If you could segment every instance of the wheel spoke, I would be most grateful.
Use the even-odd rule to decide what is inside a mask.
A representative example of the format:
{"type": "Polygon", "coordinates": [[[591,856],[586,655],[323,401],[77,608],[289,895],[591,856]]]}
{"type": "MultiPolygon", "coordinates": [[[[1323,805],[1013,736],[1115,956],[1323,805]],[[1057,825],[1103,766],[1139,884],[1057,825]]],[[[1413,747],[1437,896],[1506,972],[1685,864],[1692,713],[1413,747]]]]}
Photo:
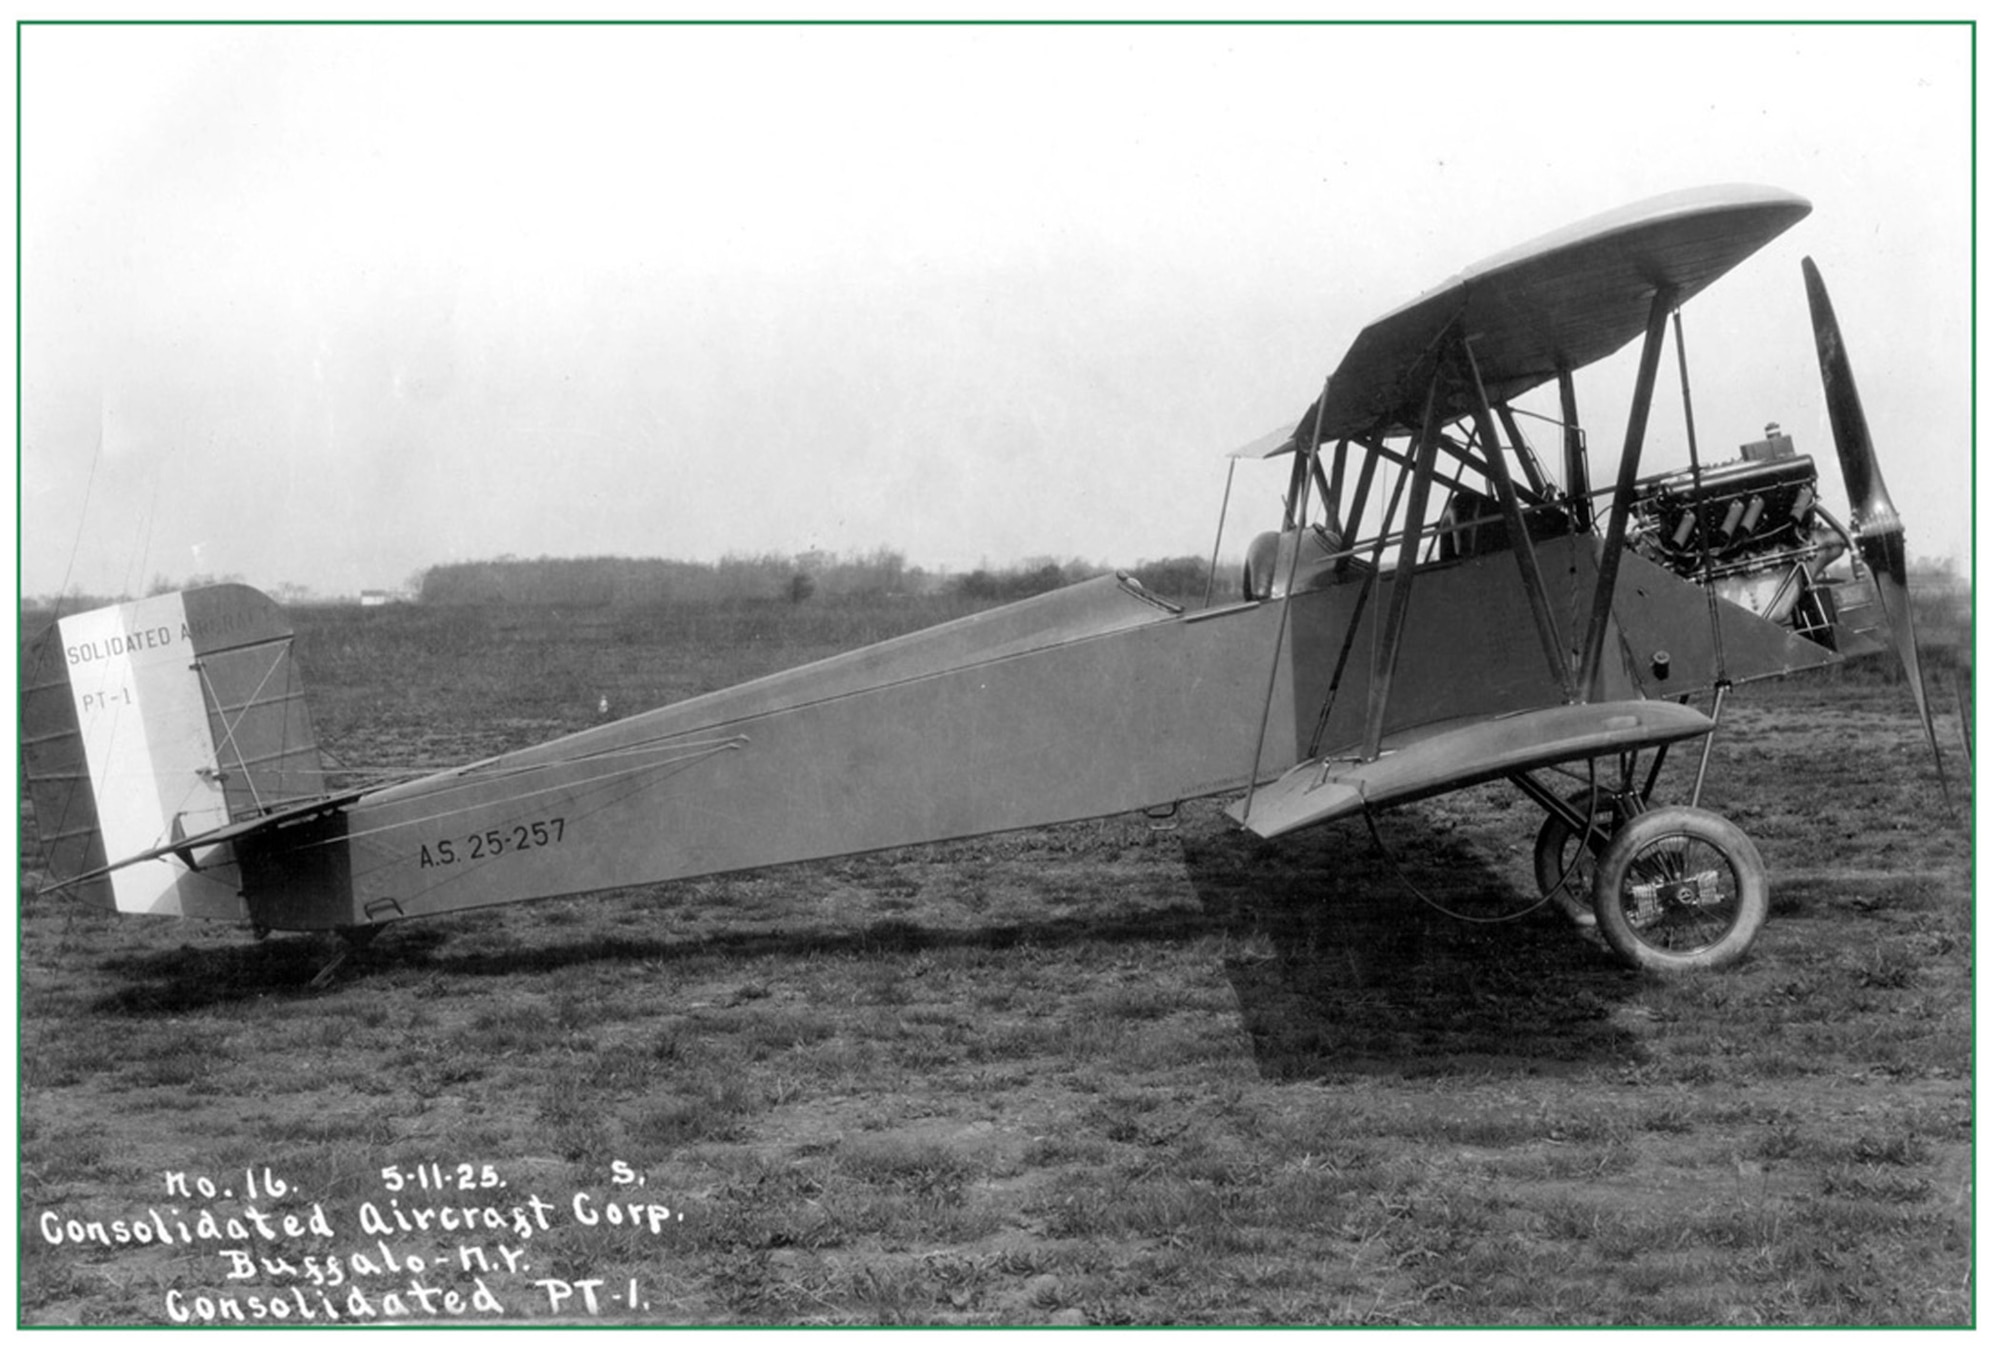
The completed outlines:
{"type": "Polygon", "coordinates": [[[1699,808],[1659,808],[1640,815],[1614,836],[1599,865],[1596,903],[1598,924],[1616,951],[1638,966],[1668,970],[1711,966],[1737,958],[1747,949],[1768,908],[1761,860],[1746,836],[1720,816],[1699,808]]]}
{"type": "Polygon", "coordinates": [[[1727,855],[1714,843],[1694,835],[1673,833],[1643,847],[1626,882],[1633,903],[1626,916],[1639,936],[1665,949],[1679,951],[1707,948],[1726,935],[1735,917],[1736,886],[1727,855]]]}

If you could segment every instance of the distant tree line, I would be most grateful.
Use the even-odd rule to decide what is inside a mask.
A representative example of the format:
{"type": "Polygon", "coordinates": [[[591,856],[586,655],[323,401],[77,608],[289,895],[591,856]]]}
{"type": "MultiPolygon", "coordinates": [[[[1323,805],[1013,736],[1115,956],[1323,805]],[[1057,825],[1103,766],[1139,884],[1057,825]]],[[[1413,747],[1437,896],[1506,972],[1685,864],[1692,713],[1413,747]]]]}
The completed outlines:
{"type": "Polygon", "coordinates": [[[419,575],[415,597],[423,605],[560,605],[576,607],[629,607],[736,599],[787,599],[799,604],[818,593],[830,596],[879,596],[926,593],[938,587],[938,575],[909,565],[900,553],[881,548],[871,553],[838,557],[816,552],[793,555],[730,556],[715,562],[610,557],[521,559],[512,557],[432,566],[419,575]]]}
{"type": "MultiPolygon", "coordinates": [[[[1028,597],[1108,573],[1109,567],[1077,560],[1061,563],[1045,558],[1002,570],[979,569],[950,579],[949,587],[967,598],[1001,601],[1028,597]]],[[[1172,599],[1198,601],[1205,595],[1209,574],[1208,560],[1193,555],[1146,560],[1127,572],[1151,593],[1172,599]]],[[[1239,570],[1233,563],[1218,572],[1217,580],[1234,583],[1239,570]]]]}
{"type": "MultiPolygon", "coordinates": [[[[1032,558],[1016,564],[949,574],[912,565],[898,552],[884,547],[865,554],[836,555],[819,552],[726,557],[717,562],[612,557],[523,559],[514,557],[437,565],[412,574],[401,597],[428,606],[514,605],[612,608],[747,599],[787,600],[798,605],[812,598],[869,598],[946,593],[970,600],[998,603],[1025,598],[1110,573],[1110,566],[1078,559],[1032,558]]],[[[1145,560],[1129,570],[1151,593],[1183,602],[1201,602],[1209,579],[1206,558],[1183,556],[1145,560]]],[[[62,598],[22,597],[24,608],[76,612],[132,597],[73,595],[62,598]]],[[[265,589],[281,603],[294,606],[339,601],[297,581],[281,581],[265,589]]],[[[242,578],[238,576],[197,575],[180,581],[157,575],[147,586],[148,597],[242,578]]],[[[1238,566],[1225,562],[1216,577],[1233,591],[1238,566]]]]}
{"type": "MultiPolygon", "coordinates": [[[[948,592],[970,600],[1000,602],[1026,598],[1108,573],[1107,566],[1078,559],[1038,558],[1004,568],[983,567],[964,573],[942,573],[910,565],[902,554],[885,547],[866,554],[838,556],[819,552],[726,557],[715,563],[658,558],[504,558],[432,566],[414,581],[416,601],[427,606],[511,605],[610,608],[747,599],[785,600],[799,605],[812,598],[863,598],[948,592]]],[[[1151,592],[1172,598],[1200,599],[1207,580],[1207,561],[1191,556],[1144,561],[1133,572],[1151,592]]]]}

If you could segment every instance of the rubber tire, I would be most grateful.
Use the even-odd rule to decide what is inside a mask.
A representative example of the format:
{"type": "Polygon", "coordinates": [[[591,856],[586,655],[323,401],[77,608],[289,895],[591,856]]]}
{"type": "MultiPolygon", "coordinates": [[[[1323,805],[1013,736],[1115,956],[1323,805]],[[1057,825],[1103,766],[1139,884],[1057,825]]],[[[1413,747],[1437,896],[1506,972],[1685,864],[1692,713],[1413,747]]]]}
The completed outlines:
{"type": "Polygon", "coordinates": [[[1760,854],[1748,836],[1726,819],[1706,809],[1674,806],[1650,809],[1617,831],[1599,859],[1595,892],[1595,916],[1606,943],[1622,959],[1645,972],[1676,973],[1719,968],[1735,962],[1749,950],[1769,913],[1767,874],[1760,854]],[[1726,929],[1715,938],[1693,948],[1677,948],[1648,939],[1629,918],[1624,908],[1625,883],[1649,850],[1668,837],[1684,837],[1699,842],[1723,858],[1737,883],[1726,929]]]}
{"type": "MultiPolygon", "coordinates": [[[[1577,873],[1593,869],[1597,856],[1578,853],[1575,829],[1564,819],[1552,812],[1545,820],[1537,836],[1533,854],[1533,864],[1538,891],[1581,928],[1590,928],[1594,917],[1594,893],[1578,894],[1567,883],[1557,886],[1565,868],[1572,870],[1572,880],[1577,873]]],[[[1599,788],[1595,796],[1595,817],[1602,822],[1608,822],[1607,836],[1614,835],[1622,824],[1613,793],[1599,788]]],[[[1580,817],[1592,814],[1593,794],[1587,787],[1571,794],[1566,801],[1580,817]]]]}

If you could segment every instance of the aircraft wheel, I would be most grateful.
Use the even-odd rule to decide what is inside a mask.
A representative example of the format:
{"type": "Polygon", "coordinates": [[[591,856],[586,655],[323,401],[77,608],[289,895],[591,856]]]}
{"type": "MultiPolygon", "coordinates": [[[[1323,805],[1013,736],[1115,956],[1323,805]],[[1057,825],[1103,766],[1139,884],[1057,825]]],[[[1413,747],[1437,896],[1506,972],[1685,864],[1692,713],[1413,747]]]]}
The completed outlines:
{"type": "Polygon", "coordinates": [[[1617,831],[1597,862],[1594,911],[1600,931],[1615,954],[1648,971],[1675,972],[1721,967],[1746,954],[1768,914],[1767,878],[1761,856],[1747,835],[1718,814],[1704,809],[1675,806],[1648,810],[1617,831]]]}
{"type": "Polygon", "coordinates": [[[1576,791],[1566,801],[1580,819],[1591,818],[1593,828],[1589,843],[1579,854],[1579,829],[1553,812],[1545,820],[1535,842],[1533,863],[1539,892],[1560,908],[1580,928],[1594,925],[1593,907],[1596,863],[1611,837],[1624,823],[1613,793],[1599,788],[1595,793],[1588,788],[1576,791]]]}

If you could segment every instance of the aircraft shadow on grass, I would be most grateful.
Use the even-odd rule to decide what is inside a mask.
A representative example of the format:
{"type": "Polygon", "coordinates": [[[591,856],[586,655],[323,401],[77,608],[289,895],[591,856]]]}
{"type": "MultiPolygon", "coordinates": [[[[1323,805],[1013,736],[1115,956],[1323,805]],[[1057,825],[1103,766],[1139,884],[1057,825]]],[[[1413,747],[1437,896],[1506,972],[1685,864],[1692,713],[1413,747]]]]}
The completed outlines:
{"type": "MultiPolygon", "coordinates": [[[[1349,1074],[1620,1064],[1633,1058],[1632,1038],[1604,1018],[1638,984],[1548,905],[1535,909],[1534,891],[1498,872],[1470,843],[1421,809],[1387,817],[1382,827],[1408,883],[1397,877],[1365,830],[1344,825],[1280,842],[1263,842],[1202,818],[1183,828],[1181,857],[1193,892],[1153,907],[1134,902],[1058,916],[954,927],[888,919],[844,929],[808,924],[687,932],[664,919],[656,935],[604,934],[582,920],[572,938],[532,945],[505,938],[468,945],[450,925],[418,921],[387,931],[352,962],[350,975],[532,978],[556,969],[606,963],[667,964],[703,956],[755,961],[830,956],[908,957],[929,951],[1075,948],[1090,943],[1170,942],[1226,932],[1236,940],[1223,964],[1261,1073],[1271,1080],[1307,1080],[1349,1074]],[[1427,908],[1412,898],[1412,887],[1449,908],[1522,919],[1464,921],[1427,908]]],[[[280,938],[254,944],[127,955],[105,964],[123,982],[96,1007],[112,1014],[190,1013],[279,994],[311,1004],[321,995],[307,986],[328,960],[327,944],[315,938],[280,938]]]]}
{"type": "MultiPolygon", "coordinates": [[[[1045,918],[938,927],[891,919],[841,929],[810,924],[690,931],[677,927],[663,907],[658,933],[642,937],[603,934],[581,919],[572,939],[532,944],[509,940],[443,952],[456,933],[450,923],[415,922],[386,931],[351,962],[347,977],[418,973],[451,977],[533,978],[555,969],[606,963],[667,964],[703,956],[754,960],[842,956],[912,956],[923,952],[959,949],[1004,951],[1026,946],[1058,950],[1093,942],[1173,941],[1213,933],[1218,923],[1184,900],[1152,909],[1135,905],[1045,918]]],[[[99,1011],[122,1014],[200,1011],[285,992],[309,1002],[318,995],[308,985],[328,962],[328,943],[314,937],[287,937],[233,946],[198,948],[187,945],[168,953],[121,956],[104,967],[126,982],[98,1003],[99,1011]]]]}
{"type": "Polygon", "coordinates": [[[1597,944],[1579,933],[1554,904],[1537,905],[1536,890],[1503,874],[1450,826],[1439,824],[1426,809],[1409,809],[1381,819],[1382,848],[1364,828],[1347,823],[1275,843],[1222,835],[1189,839],[1185,853],[1194,890],[1209,913],[1244,912],[1253,920],[1270,948],[1237,954],[1225,965],[1262,1075],[1285,1081],[1390,1072],[1414,1076],[1483,1069],[1550,1070],[1578,1064],[1621,1065],[1635,1057],[1632,1037],[1606,1018],[1639,984],[1597,944]],[[1445,909],[1424,906],[1418,893],[1445,909]]]}

